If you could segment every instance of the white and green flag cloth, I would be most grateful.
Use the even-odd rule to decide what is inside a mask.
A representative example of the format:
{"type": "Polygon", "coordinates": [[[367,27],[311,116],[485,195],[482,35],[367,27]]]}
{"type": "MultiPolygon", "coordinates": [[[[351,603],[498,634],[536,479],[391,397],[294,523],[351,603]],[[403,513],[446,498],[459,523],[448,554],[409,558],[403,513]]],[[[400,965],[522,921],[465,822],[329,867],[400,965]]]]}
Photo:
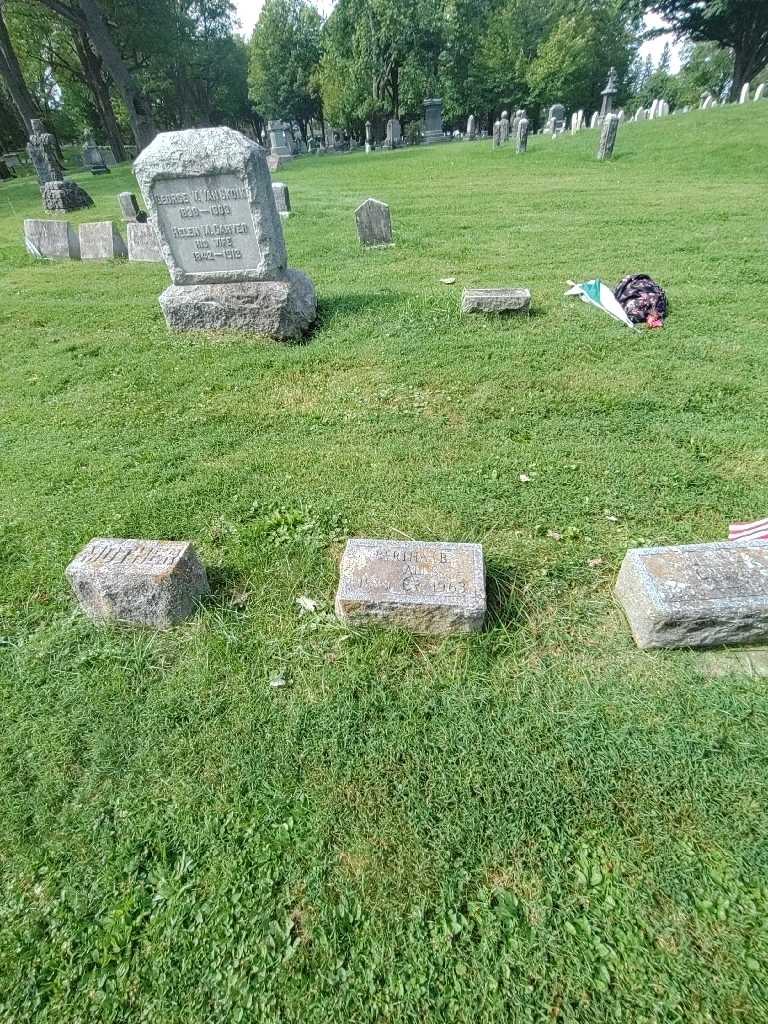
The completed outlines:
{"type": "Polygon", "coordinates": [[[610,288],[598,279],[594,279],[583,283],[576,284],[569,281],[572,286],[565,294],[579,296],[583,301],[603,310],[617,320],[634,330],[638,329],[629,319],[610,288]]]}

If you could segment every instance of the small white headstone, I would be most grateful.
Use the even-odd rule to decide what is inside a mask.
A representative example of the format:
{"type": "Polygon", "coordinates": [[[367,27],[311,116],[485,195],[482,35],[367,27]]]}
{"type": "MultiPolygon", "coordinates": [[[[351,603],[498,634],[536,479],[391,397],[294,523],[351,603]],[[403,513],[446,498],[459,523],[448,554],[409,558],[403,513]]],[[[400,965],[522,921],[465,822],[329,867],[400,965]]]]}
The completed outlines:
{"type": "Polygon", "coordinates": [[[741,105],[749,101],[750,91],[750,85],[747,81],[742,87],[739,101],[741,105]]]}
{"type": "Polygon", "coordinates": [[[762,99],[766,95],[767,83],[763,82],[757,87],[754,98],[754,101],[758,101],[762,99]]]}

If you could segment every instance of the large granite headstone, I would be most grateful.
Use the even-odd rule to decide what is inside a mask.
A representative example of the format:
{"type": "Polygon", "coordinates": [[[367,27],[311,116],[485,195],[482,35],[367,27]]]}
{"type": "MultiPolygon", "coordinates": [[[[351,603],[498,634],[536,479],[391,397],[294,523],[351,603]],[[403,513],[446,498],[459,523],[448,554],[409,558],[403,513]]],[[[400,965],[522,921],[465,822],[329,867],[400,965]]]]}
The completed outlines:
{"type": "Polygon", "coordinates": [[[398,119],[393,117],[388,120],[386,128],[386,136],[384,144],[384,149],[390,149],[399,148],[402,143],[401,125],[398,119]]]}
{"type": "Polygon", "coordinates": [[[205,570],[191,544],[187,542],[128,539],[96,538],[91,540],[67,567],[66,574],[83,611],[95,622],[113,621],[162,628],[171,626],[189,617],[202,597],[208,595],[209,587],[205,570]]]}
{"type": "Polygon", "coordinates": [[[94,205],[93,201],[89,194],[74,181],[47,181],[41,188],[42,201],[44,209],[50,212],[70,212],[90,207],[94,205]]]}
{"type": "Polygon", "coordinates": [[[467,633],[482,630],[486,609],[485,571],[482,547],[478,544],[418,542],[367,539],[350,539],[341,558],[339,586],[336,597],[336,612],[341,619],[354,626],[372,625],[402,628],[421,634],[467,633]]]}
{"type": "Polygon", "coordinates": [[[363,246],[381,246],[393,244],[390,210],[389,205],[370,197],[355,210],[355,216],[359,241],[363,246]]]}
{"type": "Polygon", "coordinates": [[[603,119],[601,135],[597,157],[598,160],[608,160],[612,156],[619,123],[619,119],[617,115],[610,113],[603,119]]]}
{"type": "Polygon", "coordinates": [[[441,143],[446,141],[443,131],[442,122],[442,108],[443,102],[441,98],[430,98],[425,100],[423,104],[424,110],[424,131],[423,140],[425,144],[441,143]]]}
{"type": "Polygon", "coordinates": [[[637,645],[642,648],[675,647],[708,647],[737,643],[750,643],[768,640],[768,541],[730,541],[682,546],[633,549],[627,552],[617,579],[615,592],[626,613],[637,645]]]}
{"type": "Polygon", "coordinates": [[[88,136],[83,146],[82,154],[84,166],[90,170],[92,174],[98,175],[111,173],[103,156],[101,151],[94,141],[92,136],[88,136]]]}
{"type": "Polygon", "coordinates": [[[316,319],[315,287],[305,273],[288,268],[281,222],[276,206],[264,149],[240,133],[223,127],[160,133],[135,161],[135,171],[173,283],[159,298],[168,326],[174,330],[235,329],[285,339],[300,338],[316,319]]]}
{"type": "Polygon", "coordinates": [[[286,127],[282,121],[278,120],[273,120],[268,122],[267,128],[269,133],[270,145],[270,155],[277,156],[288,159],[292,158],[292,154],[289,142],[286,136],[286,127]]]}
{"type": "Polygon", "coordinates": [[[531,293],[528,288],[477,288],[473,289],[464,289],[461,307],[463,313],[513,313],[530,311],[531,293]]]}
{"type": "Polygon", "coordinates": [[[524,116],[518,120],[516,135],[516,153],[523,154],[527,152],[527,146],[529,131],[529,120],[524,116]]]}
{"type": "Polygon", "coordinates": [[[25,245],[29,253],[37,258],[50,259],[80,259],[79,241],[77,229],[67,221],[56,220],[26,219],[24,225],[25,245]]]}
{"type": "Polygon", "coordinates": [[[127,257],[128,253],[125,243],[112,221],[82,223],[79,228],[79,236],[80,254],[82,260],[101,260],[121,258],[127,257]]]}
{"type": "Polygon", "coordinates": [[[163,258],[154,226],[149,222],[127,222],[126,226],[128,257],[129,261],[136,262],[163,262],[163,258]]]}

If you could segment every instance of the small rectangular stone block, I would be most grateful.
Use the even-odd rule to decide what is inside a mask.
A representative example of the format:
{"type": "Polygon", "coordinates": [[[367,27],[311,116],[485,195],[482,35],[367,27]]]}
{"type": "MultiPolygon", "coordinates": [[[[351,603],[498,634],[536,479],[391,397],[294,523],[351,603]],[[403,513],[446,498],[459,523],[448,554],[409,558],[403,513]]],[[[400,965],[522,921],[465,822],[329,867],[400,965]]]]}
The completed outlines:
{"type": "Polygon", "coordinates": [[[103,260],[127,257],[128,253],[125,243],[112,221],[102,221],[81,224],[79,228],[79,238],[81,259],[103,260]]]}
{"type": "Polygon", "coordinates": [[[76,229],[68,221],[51,220],[25,219],[24,223],[25,243],[27,249],[34,257],[48,259],[80,259],[80,253],[78,235],[76,229]]]}
{"type": "Polygon", "coordinates": [[[126,226],[128,249],[128,257],[130,261],[163,262],[163,258],[154,226],[150,223],[128,222],[126,226]]]}
{"type": "Polygon", "coordinates": [[[291,206],[288,186],[281,182],[272,182],[272,189],[278,211],[281,215],[291,213],[291,206]]]}
{"type": "Polygon", "coordinates": [[[639,648],[704,647],[761,642],[768,639],[768,541],[729,542],[633,549],[627,552],[616,582],[615,593],[627,616],[635,640],[639,648]]]}
{"type": "Polygon", "coordinates": [[[478,288],[464,290],[462,298],[462,313],[469,313],[478,312],[487,313],[525,312],[530,310],[531,296],[530,290],[525,288],[478,288]]]}
{"type": "Polygon", "coordinates": [[[199,599],[210,592],[205,571],[190,542],[129,539],[96,538],[91,540],[67,567],[66,574],[83,611],[93,620],[99,622],[113,621],[166,628],[191,616],[199,599]]]}
{"type": "Polygon", "coordinates": [[[368,539],[350,539],[341,558],[339,586],[336,597],[336,610],[338,617],[354,626],[373,625],[402,628],[418,634],[441,634],[475,632],[482,628],[486,610],[485,575],[483,551],[480,544],[399,541],[368,539]]]}
{"type": "Polygon", "coordinates": [[[128,191],[119,193],[118,198],[119,203],[124,221],[129,222],[135,222],[141,211],[135,195],[128,191]]]}

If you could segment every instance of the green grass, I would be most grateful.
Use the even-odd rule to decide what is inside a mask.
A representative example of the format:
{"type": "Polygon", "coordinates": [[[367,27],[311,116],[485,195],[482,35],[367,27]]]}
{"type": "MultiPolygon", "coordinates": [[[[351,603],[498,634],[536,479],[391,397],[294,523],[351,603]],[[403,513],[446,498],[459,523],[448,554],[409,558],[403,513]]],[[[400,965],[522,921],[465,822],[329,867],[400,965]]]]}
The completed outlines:
{"type": "MultiPolygon", "coordinates": [[[[614,162],[597,164],[595,131],[554,141],[534,136],[524,159],[481,142],[386,154],[301,159],[282,171],[296,212],[285,227],[290,260],[316,281],[321,323],[307,346],[286,346],[234,336],[168,336],[156,299],[168,278],[164,266],[34,262],[22,249],[22,217],[40,215],[31,180],[0,185],[0,565],[0,1019],[4,1022],[514,1022],[760,1022],[768,1016],[768,707],[765,680],[706,676],[694,652],[638,653],[610,588],[628,545],[722,539],[731,520],[765,515],[768,505],[766,375],[768,103],[621,127],[614,162]],[[344,629],[332,616],[338,554],[347,535],[481,541],[485,545],[493,610],[483,635],[438,640],[344,629]],[[62,570],[83,544],[96,535],[191,538],[207,564],[215,595],[193,620],[169,633],[93,628],[74,607],[62,570]],[[566,280],[598,275],[612,282],[633,271],[648,271],[667,287],[672,309],[665,330],[634,335],[564,294],[566,280]],[[530,320],[462,320],[458,310],[463,285],[530,285],[536,309],[530,320]],[[352,211],[369,194],[391,203],[396,247],[361,252],[352,211]],[[301,594],[321,602],[315,614],[298,609],[301,594]],[[284,671],[293,685],[271,690],[274,671],[284,671]]],[[[78,219],[118,218],[117,192],[134,186],[125,166],[105,178],[78,175],[98,204],[78,219]]]]}

